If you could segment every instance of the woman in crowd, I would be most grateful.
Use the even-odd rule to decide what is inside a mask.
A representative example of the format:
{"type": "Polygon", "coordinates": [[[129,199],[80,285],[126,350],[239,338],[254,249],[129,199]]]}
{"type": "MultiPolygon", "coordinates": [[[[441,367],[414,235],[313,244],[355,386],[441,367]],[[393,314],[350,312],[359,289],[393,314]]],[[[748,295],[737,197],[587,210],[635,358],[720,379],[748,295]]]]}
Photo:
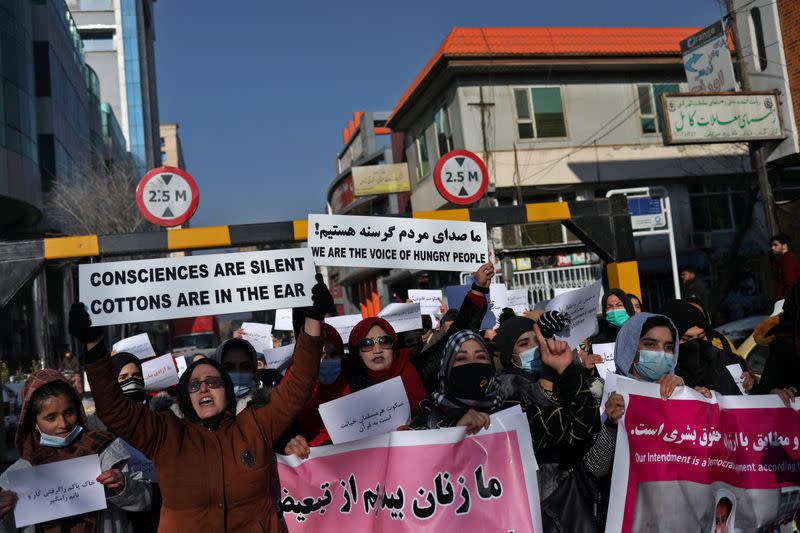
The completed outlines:
{"type": "MultiPolygon", "coordinates": [[[[330,444],[330,438],[319,413],[319,405],[340,398],[348,392],[348,386],[341,369],[341,361],[344,354],[344,345],[340,335],[336,329],[328,324],[323,323],[323,355],[320,365],[319,379],[309,400],[297,416],[291,429],[292,438],[285,447],[284,454],[289,455],[294,454],[304,459],[309,457],[312,447],[330,444]]],[[[287,377],[292,371],[291,366],[287,372],[287,377]]]]}
{"type": "Polygon", "coordinates": [[[593,336],[590,340],[591,344],[599,344],[615,342],[620,329],[630,318],[636,314],[633,305],[625,292],[619,289],[610,289],[603,295],[601,303],[602,314],[598,321],[598,333],[593,336]]]}
{"type": "Polygon", "coordinates": [[[128,464],[129,455],[121,442],[111,432],[86,430],[87,420],[76,392],[61,374],[49,368],[33,373],[25,383],[23,389],[23,403],[15,443],[20,459],[10,466],[0,478],[0,518],[0,530],[15,531],[13,512],[18,496],[9,489],[8,473],[16,470],[94,454],[99,455],[102,472],[97,479],[105,488],[108,507],[104,510],[70,517],[26,527],[19,530],[28,533],[73,531],[130,532],[134,531],[125,511],[142,511],[148,509],[151,503],[150,487],[141,480],[141,473],[132,472],[128,464]]]}
{"type": "Polygon", "coordinates": [[[754,338],[760,345],[769,347],[769,354],[760,380],[753,393],[759,394],[776,393],[788,406],[800,392],[800,283],[794,285],[785,299],[782,313],[766,321],[758,327],[754,333],[754,338]]]}
{"type": "Polygon", "coordinates": [[[742,395],[733,376],[727,367],[734,364],[739,366],[744,373],[744,387],[747,392],[753,387],[754,379],[743,360],[738,356],[714,347],[710,340],[710,326],[703,312],[695,306],[683,300],[673,300],[664,305],[661,313],[671,320],[676,329],[682,354],[677,360],[674,372],[683,379],[686,385],[693,387],[703,387],[710,390],[714,390],[723,395],[742,395]]]}
{"type": "Polygon", "coordinates": [[[234,389],[231,379],[215,360],[203,359],[193,363],[182,375],[178,385],[179,402],[185,418],[180,419],[168,413],[153,414],[146,407],[125,399],[116,383],[101,330],[92,327],[88,314],[82,304],[74,305],[70,318],[70,332],[80,341],[87,344],[86,369],[96,401],[98,414],[110,429],[153,460],[160,483],[163,500],[159,531],[279,531],[281,527],[270,493],[273,445],[309,399],[319,372],[319,360],[322,352],[321,321],[333,302],[320,274],[312,291],[313,306],[305,310],[305,324],[294,351],[293,371],[287,380],[272,391],[269,403],[262,407],[248,406],[236,417],[234,389]]]}
{"type": "Polygon", "coordinates": [[[643,311],[642,303],[640,298],[634,294],[630,293],[627,295],[633,307],[635,315],[643,311]]]}
{"type": "Polygon", "coordinates": [[[236,415],[252,403],[256,408],[265,405],[268,400],[268,389],[261,387],[261,383],[256,377],[258,366],[258,356],[252,344],[241,338],[231,338],[219,345],[215,351],[214,358],[227,373],[233,383],[236,400],[236,415]]]}
{"type": "Polygon", "coordinates": [[[112,356],[112,362],[113,370],[123,394],[128,398],[135,402],[149,405],[149,399],[146,393],[141,360],[136,356],[127,352],[120,352],[112,356]]]}
{"type": "Polygon", "coordinates": [[[713,327],[711,317],[703,301],[696,297],[688,297],[681,300],[694,306],[702,312],[708,325],[707,333],[709,338],[707,340],[711,341],[715,347],[724,351],[729,354],[738,355],[737,351],[729,339],[713,327]]]}

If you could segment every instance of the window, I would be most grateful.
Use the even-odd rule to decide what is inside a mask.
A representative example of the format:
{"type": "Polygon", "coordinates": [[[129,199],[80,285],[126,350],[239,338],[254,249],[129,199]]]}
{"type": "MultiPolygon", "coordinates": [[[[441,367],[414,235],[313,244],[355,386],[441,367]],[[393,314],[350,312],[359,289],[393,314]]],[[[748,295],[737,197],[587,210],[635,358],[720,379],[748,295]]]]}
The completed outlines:
{"type": "Polygon", "coordinates": [[[415,138],[415,144],[417,155],[417,181],[421,181],[430,171],[430,167],[427,143],[424,130],[415,138]]]}
{"type": "Polygon", "coordinates": [[[761,14],[759,7],[755,7],[750,10],[750,16],[751,40],[755,54],[754,63],[761,73],[767,69],[767,63],[766,48],[761,14]]]}
{"type": "Polygon", "coordinates": [[[690,203],[692,215],[693,229],[698,232],[731,231],[736,229],[736,216],[741,216],[745,209],[745,192],[738,185],[720,184],[697,184],[689,186],[690,203]]]}
{"type": "Polygon", "coordinates": [[[638,97],[642,134],[656,134],[663,131],[663,115],[661,105],[661,95],[664,93],[675,92],[679,92],[679,84],[645,84],[641,85],[637,85],[637,95],[638,97]]]}
{"type": "Polygon", "coordinates": [[[449,114],[447,107],[442,107],[436,114],[434,120],[438,148],[440,157],[453,150],[453,140],[452,131],[449,114]]]}
{"type": "Polygon", "coordinates": [[[563,103],[560,88],[556,87],[535,87],[513,89],[517,123],[517,133],[520,140],[539,138],[559,138],[567,136],[563,103]]]}

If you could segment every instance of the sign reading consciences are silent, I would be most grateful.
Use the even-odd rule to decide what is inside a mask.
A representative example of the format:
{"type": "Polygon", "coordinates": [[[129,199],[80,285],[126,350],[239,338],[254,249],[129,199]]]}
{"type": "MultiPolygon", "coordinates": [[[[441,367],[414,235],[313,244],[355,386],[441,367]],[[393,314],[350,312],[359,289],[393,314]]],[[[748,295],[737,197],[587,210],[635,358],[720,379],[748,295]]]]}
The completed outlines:
{"type": "Polygon", "coordinates": [[[99,263],[79,266],[79,286],[80,300],[86,305],[94,326],[100,326],[125,323],[292,307],[303,307],[311,304],[311,289],[315,282],[315,270],[309,249],[293,249],[193,256],[174,258],[99,263]]]}

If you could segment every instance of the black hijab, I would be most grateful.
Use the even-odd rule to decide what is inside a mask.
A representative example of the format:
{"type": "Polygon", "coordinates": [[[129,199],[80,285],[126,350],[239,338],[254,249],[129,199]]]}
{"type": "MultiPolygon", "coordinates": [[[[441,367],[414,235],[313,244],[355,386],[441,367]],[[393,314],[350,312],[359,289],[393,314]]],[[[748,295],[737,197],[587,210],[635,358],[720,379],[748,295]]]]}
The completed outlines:
{"type": "Polygon", "coordinates": [[[212,430],[216,429],[227,412],[235,417],[236,411],[236,401],[234,393],[233,384],[229,376],[218,362],[212,359],[202,358],[192,363],[181,376],[178,385],[178,405],[186,420],[197,423],[201,423],[208,429],[212,430]],[[203,364],[210,365],[217,369],[224,382],[226,402],[226,408],[221,412],[213,417],[201,420],[198,416],[192,404],[188,389],[188,384],[194,369],[203,364]]]}

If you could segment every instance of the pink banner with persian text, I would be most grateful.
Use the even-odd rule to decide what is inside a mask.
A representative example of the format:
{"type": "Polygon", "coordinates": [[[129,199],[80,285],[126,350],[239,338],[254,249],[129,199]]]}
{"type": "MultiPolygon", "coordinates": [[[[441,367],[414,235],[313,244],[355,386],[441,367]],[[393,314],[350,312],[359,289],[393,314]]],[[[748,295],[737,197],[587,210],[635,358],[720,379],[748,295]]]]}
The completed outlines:
{"type": "Polygon", "coordinates": [[[687,387],[679,387],[669,400],[660,399],[658,385],[619,378],[616,390],[626,399],[626,411],[618,430],[607,531],[722,531],[726,532],[772,530],[793,519],[800,508],[800,401],[787,409],[776,395],[758,396],[715,396],[708,400],[687,387]]]}
{"type": "Polygon", "coordinates": [[[462,428],[396,432],[340,445],[314,448],[309,459],[302,461],[294,456],[278,456],[278,470],[281,487],[279,504],[290,532],[394,531],[490,531],[542,532],[535,462],[527,419],[518,409],[493,415],[490,429],[466,438],[462,428]]]}

